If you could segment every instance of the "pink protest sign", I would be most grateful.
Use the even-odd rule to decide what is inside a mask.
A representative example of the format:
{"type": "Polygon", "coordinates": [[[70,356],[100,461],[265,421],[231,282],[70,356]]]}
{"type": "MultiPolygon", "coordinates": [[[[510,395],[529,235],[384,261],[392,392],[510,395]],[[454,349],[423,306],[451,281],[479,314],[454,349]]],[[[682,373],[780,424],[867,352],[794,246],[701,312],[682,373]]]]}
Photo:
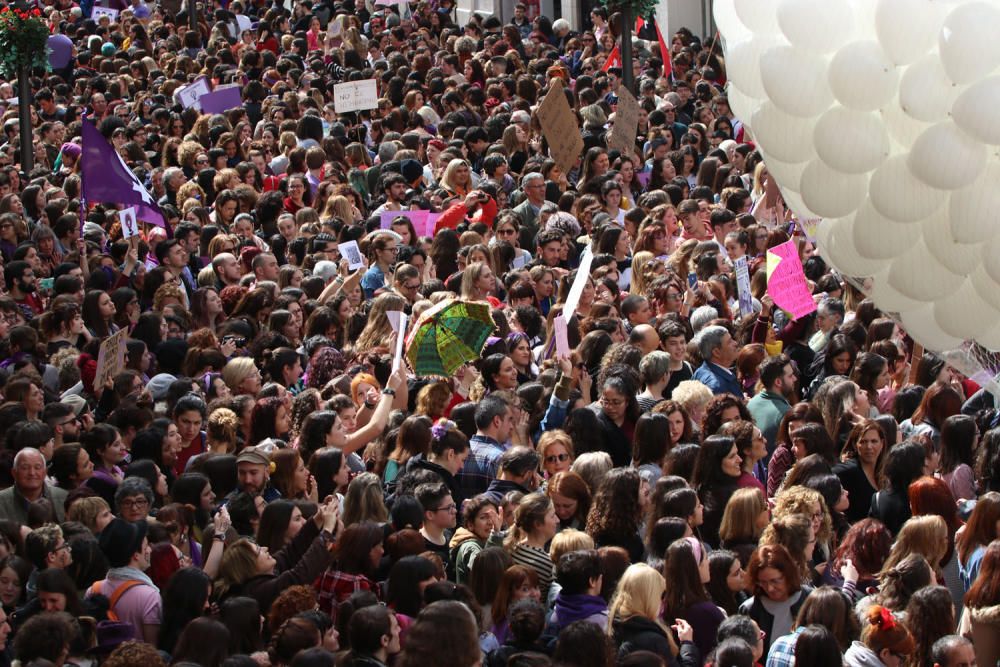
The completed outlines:
{"type": "Polygon", "coordinates": [[[795,242],[789,241],[771,248],[767,252],[767,291],[778,307],[790,313],[793,319],[798,319],[816,310],[816,306],[805,278],[795,242]]]}
{"type": "Polygon", "coordinates": [[[389,229],[393,220],[399,217],[405,217],[409,219],[418,234],[422,231],[430,212],[422,210],[405,210],[401,211],[385,211],[380,214],[380,225],[381,229],[389,229]]]}
{"type": "Polygon", "coordinates": [[[426,226],[424,236],[433,238],[436,230],[436,225],[438,220],[442,215],[439,213],[429,213],[426,220],[426,226]]]}

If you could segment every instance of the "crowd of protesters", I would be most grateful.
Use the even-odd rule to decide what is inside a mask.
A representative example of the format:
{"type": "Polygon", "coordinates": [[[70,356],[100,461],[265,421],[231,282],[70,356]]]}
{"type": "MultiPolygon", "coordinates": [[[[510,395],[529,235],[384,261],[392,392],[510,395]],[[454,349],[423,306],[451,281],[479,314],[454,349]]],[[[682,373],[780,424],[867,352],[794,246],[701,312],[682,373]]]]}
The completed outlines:
{"type": "Polygon", "coordinates": [[[0,439],[0,664],[241,667],[420,666],[727,667],[994,667],[1000,656],[1000,421],[991,396],[914,342],[855,287],[831,270],[769,182],[767,167],[727,103],[722,46],[684,30],[667,36],[668,68],[655,41],[636,40],[633,71],[640,112],[631,148],[608,149],[623,72],[612,59],[622,19],[596,6],[578,31],[519,3],[509,21],[475,15],[463,26],[450,0],[381,6],[338,0],[206,3],[192,22],[185,4],[135,1],[93,21],[89,4],[47,0],[38,7],[56,39],[73,49],[51,72],[31,72],[34,167],[24,174],[13,82],[0,83],[4,137],[0,150],[0,439]],[[433,306],[455,298],[489,303],[495,327],[479,357],[448,377],[419,377],[406,362],[393,371],[394,311],[407,312],[411,327],[433,306]],[[115,202],[82,202],[82,122],[93,122],[156,202],[167,226],[143,223],[140,236],[125,239],[115,202]],[[796,243],[818,310],[793,321],[767,296],[766,249],[796,243]],[[583,137],[584,151],[569,170],[550,156],[536,107],[559,77],[583,137]],[[239,86],[244,104],[219,115],[182,107],[174,93],[197,78],[239,86]],[[338,114],[334,85],[372,79],[378,84],[377,108],[338,114]],[[125,330],[124,369],[103,379],[102,341],[125,330]],[[739,305],[735,264],[748,263],[753,308],[739,305]],[[438,212],[433,235],[393,211],[438,212]],[[338,247],[356,241],[365,263],[353,270],[338,247]],[[573,312],[564,311],[573,284],[583,286],[573,312]],[[568,352],[554,324],[566,313],[568,352]]]}

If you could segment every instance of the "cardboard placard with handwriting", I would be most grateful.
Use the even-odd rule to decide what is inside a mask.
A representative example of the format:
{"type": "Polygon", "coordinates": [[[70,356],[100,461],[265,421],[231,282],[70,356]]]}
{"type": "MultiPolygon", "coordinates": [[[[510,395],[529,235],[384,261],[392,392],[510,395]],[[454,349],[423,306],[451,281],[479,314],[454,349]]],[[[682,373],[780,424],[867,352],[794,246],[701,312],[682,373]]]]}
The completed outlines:
{"type": "Polygon", "coordinates": [[[109,378],[113,378],[124,370],[127,335],[127,330],[122,329],[104,340],[100,345],[94,387],[103,387],[109,378]]]}
{"type": "Polygon", "coordinates": [[[611,135],[608,142],[609,148],[615,149],[624,154],[630,155],[634,153],[639,119],[639,105],[636,99],[624,86],[620,86],[617,92],[618,101],[611,135]]]}
{"type": "Polygon", "coordinates": [[[559,78],[553,80],[551,87],[536,112],[545,138],[548,143],[550,154],[563,173],[569,173],[584,150],[584,144],[576,118],[566,98],[561,81],[559,78]]]}

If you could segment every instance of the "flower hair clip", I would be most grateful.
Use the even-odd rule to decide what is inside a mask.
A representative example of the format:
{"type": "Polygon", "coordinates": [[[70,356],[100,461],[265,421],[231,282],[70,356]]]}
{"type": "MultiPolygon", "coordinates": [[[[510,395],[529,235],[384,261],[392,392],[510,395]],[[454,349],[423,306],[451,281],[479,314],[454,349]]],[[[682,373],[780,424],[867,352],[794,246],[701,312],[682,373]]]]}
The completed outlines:
{"type": "Polygon", "coordinates": [[[441,417],[431,428],[432,437],[435,441],[439,441],[444,438],[448,431],[453,428],[457,428],[456,424],[452,421],[442,418],[441,417]]]}
{"type": "Polygon", "coordinates": [[[896,622],[891,611],[883,606],[879,612],[879,616],[878,625],[881,630],[891,630],[896,627],[896,622]]]}

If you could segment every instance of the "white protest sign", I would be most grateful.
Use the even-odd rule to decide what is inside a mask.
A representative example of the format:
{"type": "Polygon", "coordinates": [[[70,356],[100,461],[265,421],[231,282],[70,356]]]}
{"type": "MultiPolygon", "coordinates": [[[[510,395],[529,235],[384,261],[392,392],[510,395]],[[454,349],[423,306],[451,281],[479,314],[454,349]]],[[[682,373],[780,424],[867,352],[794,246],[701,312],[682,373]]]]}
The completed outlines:
{"type": "Polygon", "coordinates": [[[568,294],[562,313],[563,317],[567,319],[571,318],[574,314],[583,290],[589,278],[593,255],[591,252],[585,252],[581,260],[576,276],[568,294]]]}
{"type": "Polygon", "coordinates": [[[353,111],[373,109],[378,107],[378,94],[376,82],[373,78],[367,80],[350,82],[334,85],[334,103],[336,113],[340,114],[353,111]]]}
{"type": "Polygon", "coordinates": [[[174,94],[175,99],[184,109],[193,107],[200,110],[199,98],[211,92],[211,89],[206,78],[200,78],[194,82],[177,90],[174,94]]]}
{"type": "Polygon", "coordinates": [[[127,239],[138,235],[138,228],[136,218],[136,210],[134,206],[133,207],[119,211],[119,215],[123,237],[123,238],[127,239]]]}
{"type": "Polygon", "coordinates": [[[750,280],[746,255],[737,259],[734,264],[737,280],[738,295],[740,314],[745,317],[751,315],[753,311],[753,307],[752,296],[750,290],[750,280]]]}
{"type": "Polygon", "coordinates": [[[396,335],[396,339],[395,350],[392,368],[392,372],[395,373],[399,367],[401,363],[403,352],[407,321],[407,314],[400,312],[399,315],[398,329],[396,335]]]}
{"type": "Polygon", "coordinates": [[[94,6],[92,9],[91,17],[95,22],[99,22],[101,18],[106,16],[109,20],[112,23],[116,22],[119,14],[119,10],[111,8],[94,6]]]}
{"type": "Polygon", "coordinates": [[[401,316],[403,315],[402,311],[387,311],[386,314],[392,328],[392,330],[398,334],[400,330],[400,326],[401,316]]]}
{"type": "Polygon", "coordinates": [[[349,264],[348,268],[352,271],[356,270],[364,265],[363,257],[356,241],[347,241],[339,244],[338,249],[342,256],[347,259],[349,264]]]}
{"type": "Polygon", "coordinates": [[[252,29],[252,23],[250,18],[244,15],[236,15],[236,23],[240,34],[245,31],[252,29]]]}

